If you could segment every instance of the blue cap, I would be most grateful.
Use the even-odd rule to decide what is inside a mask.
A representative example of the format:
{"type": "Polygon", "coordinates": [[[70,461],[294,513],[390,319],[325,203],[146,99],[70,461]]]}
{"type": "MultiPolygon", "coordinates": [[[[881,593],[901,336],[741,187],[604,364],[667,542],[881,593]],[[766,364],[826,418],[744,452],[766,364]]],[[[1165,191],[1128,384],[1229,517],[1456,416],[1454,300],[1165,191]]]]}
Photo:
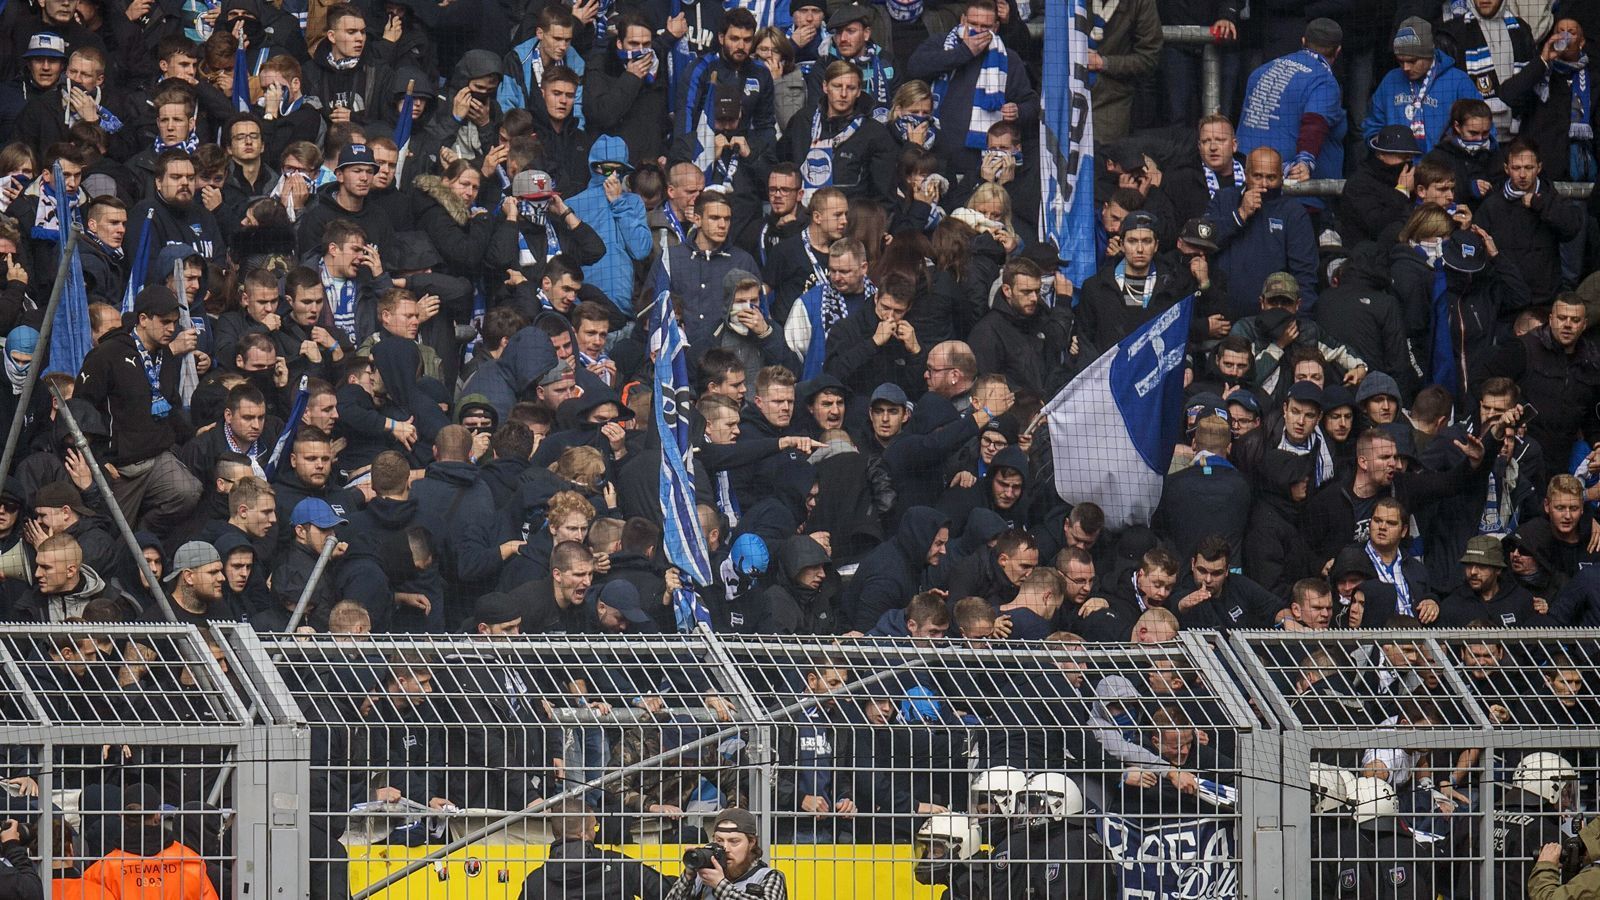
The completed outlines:
{"type": "Polygon", "coordinates": [[[339,156],[336,171],[352,165],[366,165],[377,168],[377,164],[368,145],[363,143],[351,143],[342,150],[339,156]]]}
{"type": "Polygon", "coordinates": [[[39,57],[62,59],[66,58],[66,43],[60,35],[52,32],[39,32],[29,38],[28,45],[21,57],[25,59],[39,57]]]}
{"type": "Polygon", "coordinates": [[[770,554],[766,543],[758,536],[752,533],[746,533],[735,540],[730,550],[730,559],[739,574],[753,574],[766,572],[770,563],[770,554]]]}
{"type": "Polygon", "coordinates": [[[905,408],[910,406],[910,402],[905,392],[899,385],[892,383],[882,383],[874,390],[870,398],[870,404],[885,402],[905,408]]]}
{"type": "Polygon", "coordinates": [[[347,520],[337,515],[333,509],[325,500],[308,497],[298,502],[291,513],[291,526],[311,525],[323,529],[327,529],[346,524],[347,520]]]}
{"type": "Polygon", "coordinates": [[[1323,390],[1312,381],[1299,381],[1291,385],[1285,399],[1313,404],[1320,409],[1324,406],[1323,390]]]}
{"type": "Polygon", "coordinates": [[[1240,404],[1246,411],[1260,416],[1261,410],[1260,402],[1252,392],[1246,389],[1240,388],[1230,393],[1226,399],[1226,404],[1240,404]]]}

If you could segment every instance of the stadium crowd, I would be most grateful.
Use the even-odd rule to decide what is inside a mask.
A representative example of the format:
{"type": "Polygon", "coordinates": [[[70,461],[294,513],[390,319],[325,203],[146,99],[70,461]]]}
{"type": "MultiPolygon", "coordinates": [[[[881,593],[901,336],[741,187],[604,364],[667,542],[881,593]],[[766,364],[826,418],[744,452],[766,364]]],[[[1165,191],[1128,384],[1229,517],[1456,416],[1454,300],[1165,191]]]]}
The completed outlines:
{"type": "MultiPolygon", "coordinates": [[[[689,344],[697,517],[716,577],[698,592],[716,631],[763,635],[1159,643],[1185,629],[1600,625],[1600,286],[1600,207],[1561,188],[1598,174],[1586,34],[1600,33],[1600,8],[1571,0],[1344,0],[1240,6],[1224,0],[1088,0],[1086,75],[1093,85],[1095,270],[1063,273],[1068,252],[1041,235],[1041,96],[1042,0],[576,0],[312,3],[257,0],[14,0],[0,12],[0,334],[4,335],[0,422],[21,422],[14,463],[0,487],[0,621],[51,623],[167,621],[152,573],[178,622],[247,622],[262,632],[572,634],[676,632],[683,574],[667,563],[650,321],[666,296],[689,344]],[[1100,355],[1191,296],[1181,433],[1149,523],[1112,522],[1094,501],[1064,495],[1043,406],[1100,355]],[[1161,25],[1205,25],[1219,43],[1221,111],[1202,113],[1200,47],[1162,42],[1161,25]],[[1284,191],[1287,184],[1343,178],[1336,196],[1284,191]],[[75,256],[55,283],[68,230],[81,225],[75,256]],[[100,472],[68,431],[66,403],[100,472]]],[[[1024,685],[1065,704],[1092,747],[992,751],[982,761],[1037,773],[1011,788],[1042,827],[1060,829],[1085,788],[1059,774],[1066,758],[1099,760],[1117,783],[1191,798],[1227,787],[1233,763],[1201,734],[1182,676],[1024,685]]],[[[427,694],[465,688],[436,661],[401,658],[316,676],[344,722],[385,715],[377,743],[345,735],[324,752],[394,770],[393,798],[464,805],[427,776],[437,754],[488,752],[443,745],[427,694]]],[[[833,729],[928,712],[819,700],[790,741],[784,811],[819,823],[881,813],[855,836],[908,841],[926,818],[962,813],[967,789],[832,779],[833,729]]],[[[536,773],[615,766],[603,729],[579,728],[577,743],[521,737],[514,766],[528,777],[471,805],[512,808],[544,794],[536,773]]],[[[1378,681],[1355,688],[1390,724],[1447,721],[1403,646],[1372,645],[1378,681]]],[[[1553,651],[1526,692],[1482,676],[1508,717],[1578,725],[1584,672],[1553,651]]],[[[68,701],[76,678],[114,690],[140,682],[126,647],[65,639],[41,654],[68,701]]],[[[1360,808],[1408,786],[1419,761],[1376,750],[1328,777],[1328,795],[1360,808]]],[[[598,708],[636,691],[591,677],[516,687],[598,708]]],[[[1287,690],[1318,696],[1358,660],[1286,658],[1287,690]]],[[[797,690],[821,694],[850,680],[847,665],[823,660],[788,674],[797,690]]],[[[980,890],[945,866],[927,874],[961,896],[1022,896],[1023,884],[980,890]]],[[[368,783],[328,778],[323,809],[370,800],[368,783]]],[[[835,839],[852,828],[796,824],[784,841],[835,839]]],[[[947,852],[972,823],[938,820],[947,852]]],[[[961,671],[936,692],[960,708],[961,671]]],[[[107,803],[147,811],[143,788],[107,803]]]]}

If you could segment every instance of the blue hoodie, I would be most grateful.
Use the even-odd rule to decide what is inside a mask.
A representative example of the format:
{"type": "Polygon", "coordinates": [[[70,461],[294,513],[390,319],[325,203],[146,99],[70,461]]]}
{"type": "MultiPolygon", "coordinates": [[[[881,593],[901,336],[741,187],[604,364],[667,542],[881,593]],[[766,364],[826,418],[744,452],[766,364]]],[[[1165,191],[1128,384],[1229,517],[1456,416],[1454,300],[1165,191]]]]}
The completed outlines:
{"type": "MultiPolygon", "coordinates": [[[[1432,79],[1418,113],[1426,132],[1419,140],[1424,152],[1431,150],[1448,131],[1450,109],[1456,101],[1463,99],[1482,99],[1470,76],[1455,66],[1451,57],[1436,49],[1432,68],[1424,80],[1432,79]]],[[[1410,126],[1411,120],[1406,111],[1422,84],[1409,80],[1402,68],[1396,67],[1388,72],[1373,93],[1369,112],[1362,125],[1363,137],[1370,141],[1383,127],[1391,125],[1410,126]]]]}
{"type": "Polygon", "coordinates": [[[607,198],[604,187],[605,177],[592,171],[593,165],[604,162],[620,162],[627,165],[628,149],[624,139],[607,135],[596,139],[589,153],[591,176],[588,188],[567,200],[568,205],[582,221],[592,227],[606,247],[606,253],[600,260],[584,269],[585,282],[596,286],[625,314],[631,314],[634,282],[633,262],[647,259],[651,252],[651,237],[642,200],[634,193],[625,191],[613,202],[607,198]]]}

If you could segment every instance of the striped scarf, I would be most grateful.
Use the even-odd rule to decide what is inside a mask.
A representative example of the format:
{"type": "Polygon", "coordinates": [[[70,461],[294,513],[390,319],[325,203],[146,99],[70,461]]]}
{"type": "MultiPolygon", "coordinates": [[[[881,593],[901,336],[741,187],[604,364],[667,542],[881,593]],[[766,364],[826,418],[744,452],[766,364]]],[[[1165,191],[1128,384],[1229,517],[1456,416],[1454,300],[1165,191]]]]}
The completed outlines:
{"type": "MultiPolygon", "coordinates": [[[[988,129],[1001,120],[1000,109],[1005,103],[1005,94],[1008,78],[1008,55],[1003,41],[998,34],[994,34],[983,58],[973,91],[973,102],[965,143],[966,147],[980,150],[987,147],[988,129]]],[[[943,102],[949,88],[951,73],[945,73],[938,78],[932,87],[936,106],[943,118],[948,119],[950,115],[943,110],[943,102]]],[[[942,47],[946,50],[952,50],[971,32],[959,25],[947,34],[942,47]]]]}

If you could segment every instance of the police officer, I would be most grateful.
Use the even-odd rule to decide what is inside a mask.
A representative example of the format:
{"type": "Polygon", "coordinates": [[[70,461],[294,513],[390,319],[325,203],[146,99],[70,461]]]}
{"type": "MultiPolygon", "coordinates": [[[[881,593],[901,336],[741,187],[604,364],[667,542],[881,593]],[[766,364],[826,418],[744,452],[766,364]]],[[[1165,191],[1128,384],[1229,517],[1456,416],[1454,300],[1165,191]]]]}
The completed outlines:
{"type": "Polygon", "coordinates": [[[983,831],[976,819],[955,812],[932,815],[919,829],[914,839],[915,859],[913,874],[918,883],[930,886],[946,885],[948,900],[966,900],[973,897],[972,876],[977,867],[972,863],[984,843],[983,831]]]}
{"type": "Polygon", "coordinates": [[[1434,863],[1436,839],[1412,831],[1400,819],[1394,789],[1382,779],[1363,777],[1357,779],[1351,799],[1351,810],[1356,826],[1356,845],[1347,852],[1342,847],[1335,897],[1362,900],[1435,900],[1434,863]]]}
{"type": "Polygon", "coordinates": [[[687,868],[666,895],[666,900],[684,900],[714,897],[718,900],[789,900],[785,876],[762,860],[757,819],[751,812],[738,808],[728,808],[715,817],[711,837],[712,844],[722,850],[722,858],[712,858],[709,866],[692,870],[687,868]]]}
{"type": "Polygon", "coordinates": [[[1085,824],[1083,795],[1078,785],[1062,773],[1040,773],[1033,776],[1015,800],[1019,826],[994,846],[990,854],[991,864],[975,872],[974,897],[1019,900],[1063,900],[1068,897],[1095,900],[1108,899],[1118,883],[1108,875],[1109,859],[1097,834],[1085,824]]]}
{"type": "Polygon", "coordinates": [[[1357,845],[1356,826],[1349,813],[1351,798],[1355,790],[1356,776],[1349,770],[1325,763],[1313,761],[1309,771],[1314,818],[1312,859],[1318,860],[1313,896],[1318,900],[1340,897],[1341,878],[1347,856],[1354,856],[1357,845]]]}
{"type": "MultiPolygon", "coordinates": [[[[1567,759],[1556,753],[1544,751],[1529,754],[1522,759],[1502,795],[1502,808],[1493,810],[1494,836],[1495,882],[1503,899],[1510,900],[1533,894],[1523,892],[1533,871],[1536,849],[1548,843],[1561,841],[1562,816],[1577,809],[1577,770],[1567,759]]],[[[1477,864],[1465,861],[1475,850],[1459,855],[1457,884],[1474,884],[1477,864]]],[[[1467,829],[1468,834],[1475,837],[1478,829],[1467,829]]]]}
{"type": "Polygon", "coordinates": [[[1015,811],[1016,796],[1026,787],[1029,778],[1028,773],[1010,766],[997,766],[982,771],[973,777],[968,789],[968,802],[967,811],[982,831],[993,840],[998,840],[1009,827],[1008,821],[1015,811]]]}

